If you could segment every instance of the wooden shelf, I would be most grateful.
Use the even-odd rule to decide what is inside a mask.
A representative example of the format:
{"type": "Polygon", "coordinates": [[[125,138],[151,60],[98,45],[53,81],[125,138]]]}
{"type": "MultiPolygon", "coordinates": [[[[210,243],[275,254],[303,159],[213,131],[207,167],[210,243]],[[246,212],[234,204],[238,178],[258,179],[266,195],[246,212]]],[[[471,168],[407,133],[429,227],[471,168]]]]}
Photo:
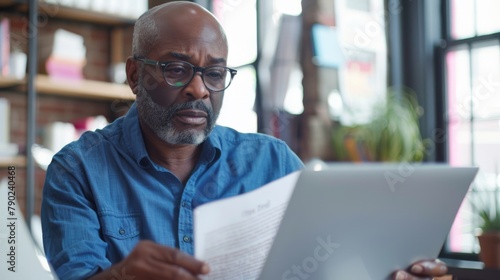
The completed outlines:
{"type": "Polygon", "coordinates": [[[125,85],[103,82],[87,80],[69,80],[52,78],[44,75],[37,75],[35,80],[37,93],[41,94],[54,95],[101,100],[135,100],[135,96],[132,92],[129,86],[125,85]]]}
{"type": "MultiPolygon", "coordinates": [[[[37,75],[35,81],[37,94],[63,96],[99,100],[135,100],[135,96],[127,85],[96,81],[86,80],[70,80],[54,78],[44,75],[37,75]]],[[[0,76],[0,88],[9,88],[21,86],[25,87],[26,83],[24,79],[23,80],[9,77],[4,77],[0,76]]]]}
{"type": "Polygon", "coordinates": [[[19,2],[18,1],[12,0],[0,0],[0,7],[4,8],[15,5],[19,2]]]}
{"type": "MultiPolygon", "coordinates": [[[[59,4],[54,4],[42,2],[38,2],[39,9],[39,13],[42,17],[44,15],[53,18],[66,19],[93,23],[113,26],[128,25],[132,25],[136,20],[136,18],[91,10],[82,9],[74,7],[66,6],[59,4]]],[[[28,6],[27,1],[13,0],[0,0],[0,7],[9,7],[24,13],[28,12],[28,6]]]]}
{"type": "Polygon", "coordinates": [[[25,83],[25,80],[7,76],[0,76],[0,88],[7,88],[19,86],[25,83]]]}
{"type": "MultiPolygon", "coordinates": [[[[136,18],[128,17],[109,13],[93,11],[94,10],[86,10],[73,7],[51,4],[40,2],[39,4],[39,8],[42,13],[49,13],[49,11],[55,11],[54,17],[63,19],[76,20],[100,24],[111,25],[132,25],[136,20],[136,18]]],[[[27,10],[27,4],[26,7],[27,10]]]]}
{"type": "Polygon", "coordinates": [[[14,166],[17,168],[22,168],[26,167],[26,157],[24,156],[16,156],[12,157],[0,157],[0,168],[4,169],[5,168],[9,166],[14,166]]]}

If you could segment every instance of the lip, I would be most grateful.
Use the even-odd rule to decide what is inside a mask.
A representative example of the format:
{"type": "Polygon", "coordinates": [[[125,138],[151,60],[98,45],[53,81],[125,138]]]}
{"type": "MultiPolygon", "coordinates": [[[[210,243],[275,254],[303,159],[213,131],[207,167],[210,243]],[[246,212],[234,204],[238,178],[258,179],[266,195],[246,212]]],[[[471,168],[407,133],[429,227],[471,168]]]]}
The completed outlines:
{"type": "Polygon", "coordinates": [[[188,110],[183,110],[176,112],[175,117],[176,119],[185,124],[190,125],[201,125],[207,122],[207,113],[201,110],[196,110],[190,109],[188,110]]]}

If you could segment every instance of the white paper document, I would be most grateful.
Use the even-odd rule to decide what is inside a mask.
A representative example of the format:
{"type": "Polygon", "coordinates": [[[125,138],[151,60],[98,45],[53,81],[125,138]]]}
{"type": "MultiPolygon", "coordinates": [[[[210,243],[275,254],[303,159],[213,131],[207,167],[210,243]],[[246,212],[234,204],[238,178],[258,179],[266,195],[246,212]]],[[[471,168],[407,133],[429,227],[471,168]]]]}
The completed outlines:
{"type": "Polygon", "coordinates": [[[211,266],[211,273],[203,279],[249,279],[257,279],[261,271],[270,248],[299,175],[301,171],[297,171],[251,192],[231,198],[220,200],[215,203],[209,203],[196,208],[194,214],[195,229],[194,233],[195,253],[196,258],[206,261],[211,266]]]}

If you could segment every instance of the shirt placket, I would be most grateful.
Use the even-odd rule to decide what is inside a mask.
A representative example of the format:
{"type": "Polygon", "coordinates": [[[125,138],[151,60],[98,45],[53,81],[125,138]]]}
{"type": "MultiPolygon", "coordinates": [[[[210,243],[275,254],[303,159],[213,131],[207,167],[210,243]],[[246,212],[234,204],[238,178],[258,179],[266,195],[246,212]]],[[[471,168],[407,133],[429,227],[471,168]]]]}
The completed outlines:
{"type": "Polygon", "coordinates": [[[196,183],[199,176],[203,171],[206,165],[201,165],[190,177],[184,188],[181,198],[179,208],[178,230],[178,234],[179,246],[181,250],[192,255],[194,254],[193,233],[193,214],[192,203],[193,197],[195,193],[196,187],[196,183]]]}

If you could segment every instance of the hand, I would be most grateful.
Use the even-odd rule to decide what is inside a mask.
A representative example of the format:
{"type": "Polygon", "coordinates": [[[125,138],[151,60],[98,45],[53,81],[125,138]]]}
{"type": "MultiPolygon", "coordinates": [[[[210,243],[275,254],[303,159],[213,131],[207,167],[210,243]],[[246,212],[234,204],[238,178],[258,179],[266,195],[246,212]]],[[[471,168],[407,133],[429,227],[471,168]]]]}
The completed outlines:
{"type": "Polygon", "coordinates": [[[414,264],[410,267],[410,272],[404,271],[397,271],[394,275],[394,279],[399,280],[418,280],[431,279],[434,277],[438,277],[443,276],[447,273],[447,268],[445,264],[438,260],[434,260],[430,261],[424,261],[418,262],[414,264]]]}
{"type": "Polygon", "coordinates": [[[91,280],[116,278],[121,279],[180,280],[192,280],[199,279],[198,276],[204,274],[208,274],[210,270],[207,264],[198,260],[191,256],[182,252],[177,249],[160,245],[150,241],[141,241],[126,258],[119,263],[91,278],[91,280]]]}

